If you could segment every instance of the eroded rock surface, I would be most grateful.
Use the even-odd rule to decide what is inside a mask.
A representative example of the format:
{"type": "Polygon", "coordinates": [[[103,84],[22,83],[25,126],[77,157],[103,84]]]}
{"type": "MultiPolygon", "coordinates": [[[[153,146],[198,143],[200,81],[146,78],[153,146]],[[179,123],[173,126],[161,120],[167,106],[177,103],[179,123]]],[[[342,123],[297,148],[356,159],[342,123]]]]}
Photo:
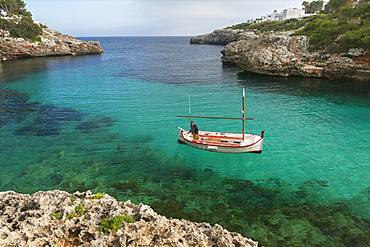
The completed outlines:
{"type": "Polygon", "coordinates": [[[58,56],[73,55],[101,54],[103,50],[99,42],[79,40],[71,36],[65,35],[47,28],[43,28],[43,32],[40,37],[41,41],[34,42],[20,38],[15,38],[10,36],[9,32],[0,29],[0,57],[1,61],[19,58],[30,57],[58,56]]]}
{"type": "Polygon", "coordinates": [[[233,42],[245,39],[253,39],[257,37],[257,35],[253,32],[246,31],[237,29],[219,29],[212,32],[212,33],[196,36],[191,38],[190,42],[193,44],[208,44],[225,45],[231,42],[233,42]]]}
{"type": "Polygon", "coordinates": [[[328,53],[324,51],[309,52],[309,38],[305,36],[297,36],[292,32],[273,32],[257,34],[255,31],[246,30],[221,29],[205,35],[196,36],[191,39],[191,43],[196,44],[222,44],[226,45],[222,53],[223,54],[222,61],[226,63],[236,64],[246,71],[262,74],[285,76],[294,76],[315,77],[333,79],[345,79],[370,80],[370,52],[362,49],[351,49],[346,53],[336,54],[328,53]]]}
{"type": "Polygon", "coordinates": [[[128,202],[120,202],[107,195],[94,195],[90,192],[69,194],[61,191],[50,191],[48,192],[39,192],[32,195],[19,194],[14,192],[0,192],[0,246],[226,246],[237,246],[254,247],[258,246],[257,242],[244,237],[239,234],[229,232],[218,225],[212,226],[206,223],[193,223],[185,220],[169,219],[154,212],[148,205],[135,205],[128,202]],[[108,234],[101,231],[101,222],[106,219],[121,215],[129,216],[134,219],[134,223],[124,223],[119,229],[108,234]]]}

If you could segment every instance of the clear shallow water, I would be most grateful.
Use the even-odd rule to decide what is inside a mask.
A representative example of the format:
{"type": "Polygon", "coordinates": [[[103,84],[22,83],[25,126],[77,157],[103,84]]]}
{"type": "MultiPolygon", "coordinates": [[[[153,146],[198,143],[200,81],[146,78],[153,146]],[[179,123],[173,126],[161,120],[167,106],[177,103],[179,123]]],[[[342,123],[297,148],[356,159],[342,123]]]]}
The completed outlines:
{"type": "MultiPolygon", "coordinates": [[[[100,56],[45,58],[17,61],[0,66],[0,190],[14,190],[28,193],[40,190],[57,189],[72,191],[89,189],[112,194],[122,200],[147,203],[164,215],[222,224],[229,229],[240,232],[269,246],[323,246],[367,246],[370,234],[370,83],[330,82],[322,80],[295,78],[286,79],[248,74],[240,74],[236,67],[223,67],[220,61],[220,46],[189,45],[186,37],[166,37],[162,38],[101,38],[106,53],[100,56]],[[240,95],[243,84],[247,89],[247,113],[257,120],[246,123],[248,132],[266,131],[265,152],[261,155],[229,155],[205,152],[177,144],[177,126],[187,127],[188,123],[174,116],[187,113],[187,96],[192,94],[193,112],[199,114],[239,116],[240,112],[240,95]]],[[[206,129],[240,131],[240,124],[236,122],[200,121],[199,126],[206,129]]]]}

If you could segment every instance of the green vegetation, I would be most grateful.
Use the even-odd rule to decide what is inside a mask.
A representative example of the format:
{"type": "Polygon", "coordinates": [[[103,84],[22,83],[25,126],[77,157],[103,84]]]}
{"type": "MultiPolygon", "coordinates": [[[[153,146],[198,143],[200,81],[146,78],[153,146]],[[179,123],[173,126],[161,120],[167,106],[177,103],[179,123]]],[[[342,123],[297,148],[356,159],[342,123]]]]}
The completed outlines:
{"type": "Polygon", "coordinates": [[[340,52],[345,51],[351,48],[359,48],[370,49],[370,2],[367,0],[361,0],[354,5],[353,0],[332,0],[325,6],[325,10],[321,14],[301,19],[292,19],[284,21],[265,22],[249,24],[244,23],[233,26],[232,28],[239,29],[252,29],[262,33],[272,31],[294,31],[298,35],[307,35],[310,39],[310,48],[313,50],[324,49],[333,52],[340,52]]]}
{"type": "Polygon", "coordinates": [[[121,215],[119,216],[114,216],[116,217],[102,219],[100,223],[99,224],[99,228],[101,232],[105,234],[109,234],[112,232],[114,232],[120,229],[124,223],[133,223],[136,221],[135,220],[132,216],[128,215],[121,215]]]}
{"type": "Polygon", "coordinates": [[[92,199],[101,199],[105,197],[105,194],[103,193],[98,193],[94,195],[93,194],[92,199]]]}
{"type": "Polygon", "coordinates": [[[26,10],[26,6],[23,0],[0,0],[0,9],[1,9],[7,12],[8,15],[31,15],[30,12],[26,10]]]}
{"type": "Polygon", "coordinates": [[[35,43],[37,42],[41,42],[41,37],[37,36],[35,37],[34,37],[30,40],[35,43]]]}
{"type": "Polygon", "coordinates": [[[59,220],[61,220],[63,217],[63,212],[61,211],[55,211],[50,214],[52,218],[59,220]]]}
{"type": "Polygon", "coordinates": [[[32,16],[30,12],[25,9],[25,4],[23,0],[0,0],[0,9],[4,10],[11,19],[0,18],[0,29],[9,31],[11,36],[16,37],[22,38],[35,41],[38,35],[42,34],[42,28],[38,25],[33,22],[32,16]]]}
{"type": "Polygon", "coordinates": [[[85,210],[83,204],[81,204],[75,207],[75,212],[78,216],[82,216],[85,212],[85,210]]]}
{"type": "Polygon", "coordinates": [[[16,37],[32,40],[36,39],[38,35],[40,35],[42,31],[42,29],[36,24],[35,24],[30,16],[23,16],[19,22],[18,22],[11,20],[0,19],[0,29],[3,29],[9,31],[11,36],[16,37]]]}
{"type": "Polygon", "coordinates": [[[275,31],[287,31],[296,30],[303,27],[308,23],[317,18],[317,16],[310,16],[312,17],[308,17],[301,19],[293,19],[285,20],[273,21],[269,21],[258,23],[243,23],[232,26],[233,29],[239,29],[252,30],[252,29],[262,33],[264,32],[275,31]]]}
{"type": "Polygon", "coordinates": [[[81,217],[85,212],[85,209],[83,204],[79,204],[79,205],[75,207],[74,212],[71,213],[66,216],[68,219],[72,219],[77,217],[81,217]]]}
{"type": "Polygon", "coordinates": [[[71,194],[70,199],[73,204],[77,199],[77,197],[73,195],[72,196],[71,194]]]}
{"type": "Polygon", "coordinates": [[[323,9],[324,3],[324,1],[320,0],[318,1],[314,1],[310,2],[304,1],[302,4],[305,10],[305,13],[310,14],[318,13],[319,12],[323,9]]]}
{"type": "Polygon", "coordinates": [[[332,0],[328,2],[328,3],[325,7],[325,12],[328,13],[334,13],[339,12],[344,8],[352,8],[352,7],[354,4],[354,0],[332,0]]]}
{"type": "Polygon", "coordinates": [[[337,52],[345,51],[351,48],[361,48],[370,49],[370,2],[367,0],[361,0],[358,4],[353,7],[353,1],[343,0],[331,0],[328,4],[325,9],[326,14],[321,14],[320,17],[306,24],[303,29],[300,30],[296,33],[306,35],[310,38],[310,44],[313,49],[320,49],[325,48],[330,51],[337,52]]]}

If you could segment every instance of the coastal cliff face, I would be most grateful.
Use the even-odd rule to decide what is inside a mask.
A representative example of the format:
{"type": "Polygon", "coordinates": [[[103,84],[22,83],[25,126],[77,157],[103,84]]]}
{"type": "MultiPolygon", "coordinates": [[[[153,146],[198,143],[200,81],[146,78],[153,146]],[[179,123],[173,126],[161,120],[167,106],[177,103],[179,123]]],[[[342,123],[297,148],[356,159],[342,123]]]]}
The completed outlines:
{"type": "Polygon", "coordinates": [[[296,76],[313,77],[333,79],[343,79],[370,80],[370,52],[364,49],[352,49],[346,53],[336,54],[328,53],[321,51],[309,52],[310,43],[308,37],[301,35],[294,35],[294,32],[271,32],[258,34],[253,31],[247,30],[229,29],[225,29],[217,30],[209,34],[197,36],[191,39],[191,44],[219,44],[226,45],[223,51],[222,62],[235,64],[246,71],[262,74],[285,76],[296,76]]]}
{"type": "Polygon", "coordinates": [[[9,32],[0,29],[0,60],[3,61],[13,59],[29,57],[59,56],[70,55],[76,55],[99,54],[103,53],[103,49],[98,42],[84,41],[79,40],[67,35],[63,35],[56,31],[51,30],[47,28],[43,28],[42,33],[39,37],[40,41],[35,42],[21,38],[17,38],[11,37],[9,32]]]}
{"type": "Polygon", "coordinates": [[[154,212],[148,205],[135,205],[128,202],[119,202],[108,195],[100,194],[93,195],[91,192],[70,194],[62,191],[50,191],[48,192],[39,192],[32,195],[26,195],[13,192],[0,192],[0,246],[226,246],[258,247],[258,243],[235,233],[231,233],[218,225],[212,226],[206,223],[193,223],[185,220],[169,219],[154,212]]]}

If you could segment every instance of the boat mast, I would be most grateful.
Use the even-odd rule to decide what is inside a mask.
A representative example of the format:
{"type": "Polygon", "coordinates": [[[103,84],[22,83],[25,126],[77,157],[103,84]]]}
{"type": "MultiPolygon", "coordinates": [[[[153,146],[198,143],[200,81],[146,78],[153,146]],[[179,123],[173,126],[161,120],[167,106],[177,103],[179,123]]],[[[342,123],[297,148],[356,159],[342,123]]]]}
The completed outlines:
{"type": "Polygon", "coordinates": [[[245,137],[245,119],[246,121],[245,112],[245,89],[243,86],[242,102],[242,138],[244,141],[245,137]]]}
{"type": "Polygon", "coordinates": [[[190,125],[192,121],[192,117],[191,104],[191,97],[189,94],[189,99],[188,103],[189,107],[189,113],[190,125]]]}

